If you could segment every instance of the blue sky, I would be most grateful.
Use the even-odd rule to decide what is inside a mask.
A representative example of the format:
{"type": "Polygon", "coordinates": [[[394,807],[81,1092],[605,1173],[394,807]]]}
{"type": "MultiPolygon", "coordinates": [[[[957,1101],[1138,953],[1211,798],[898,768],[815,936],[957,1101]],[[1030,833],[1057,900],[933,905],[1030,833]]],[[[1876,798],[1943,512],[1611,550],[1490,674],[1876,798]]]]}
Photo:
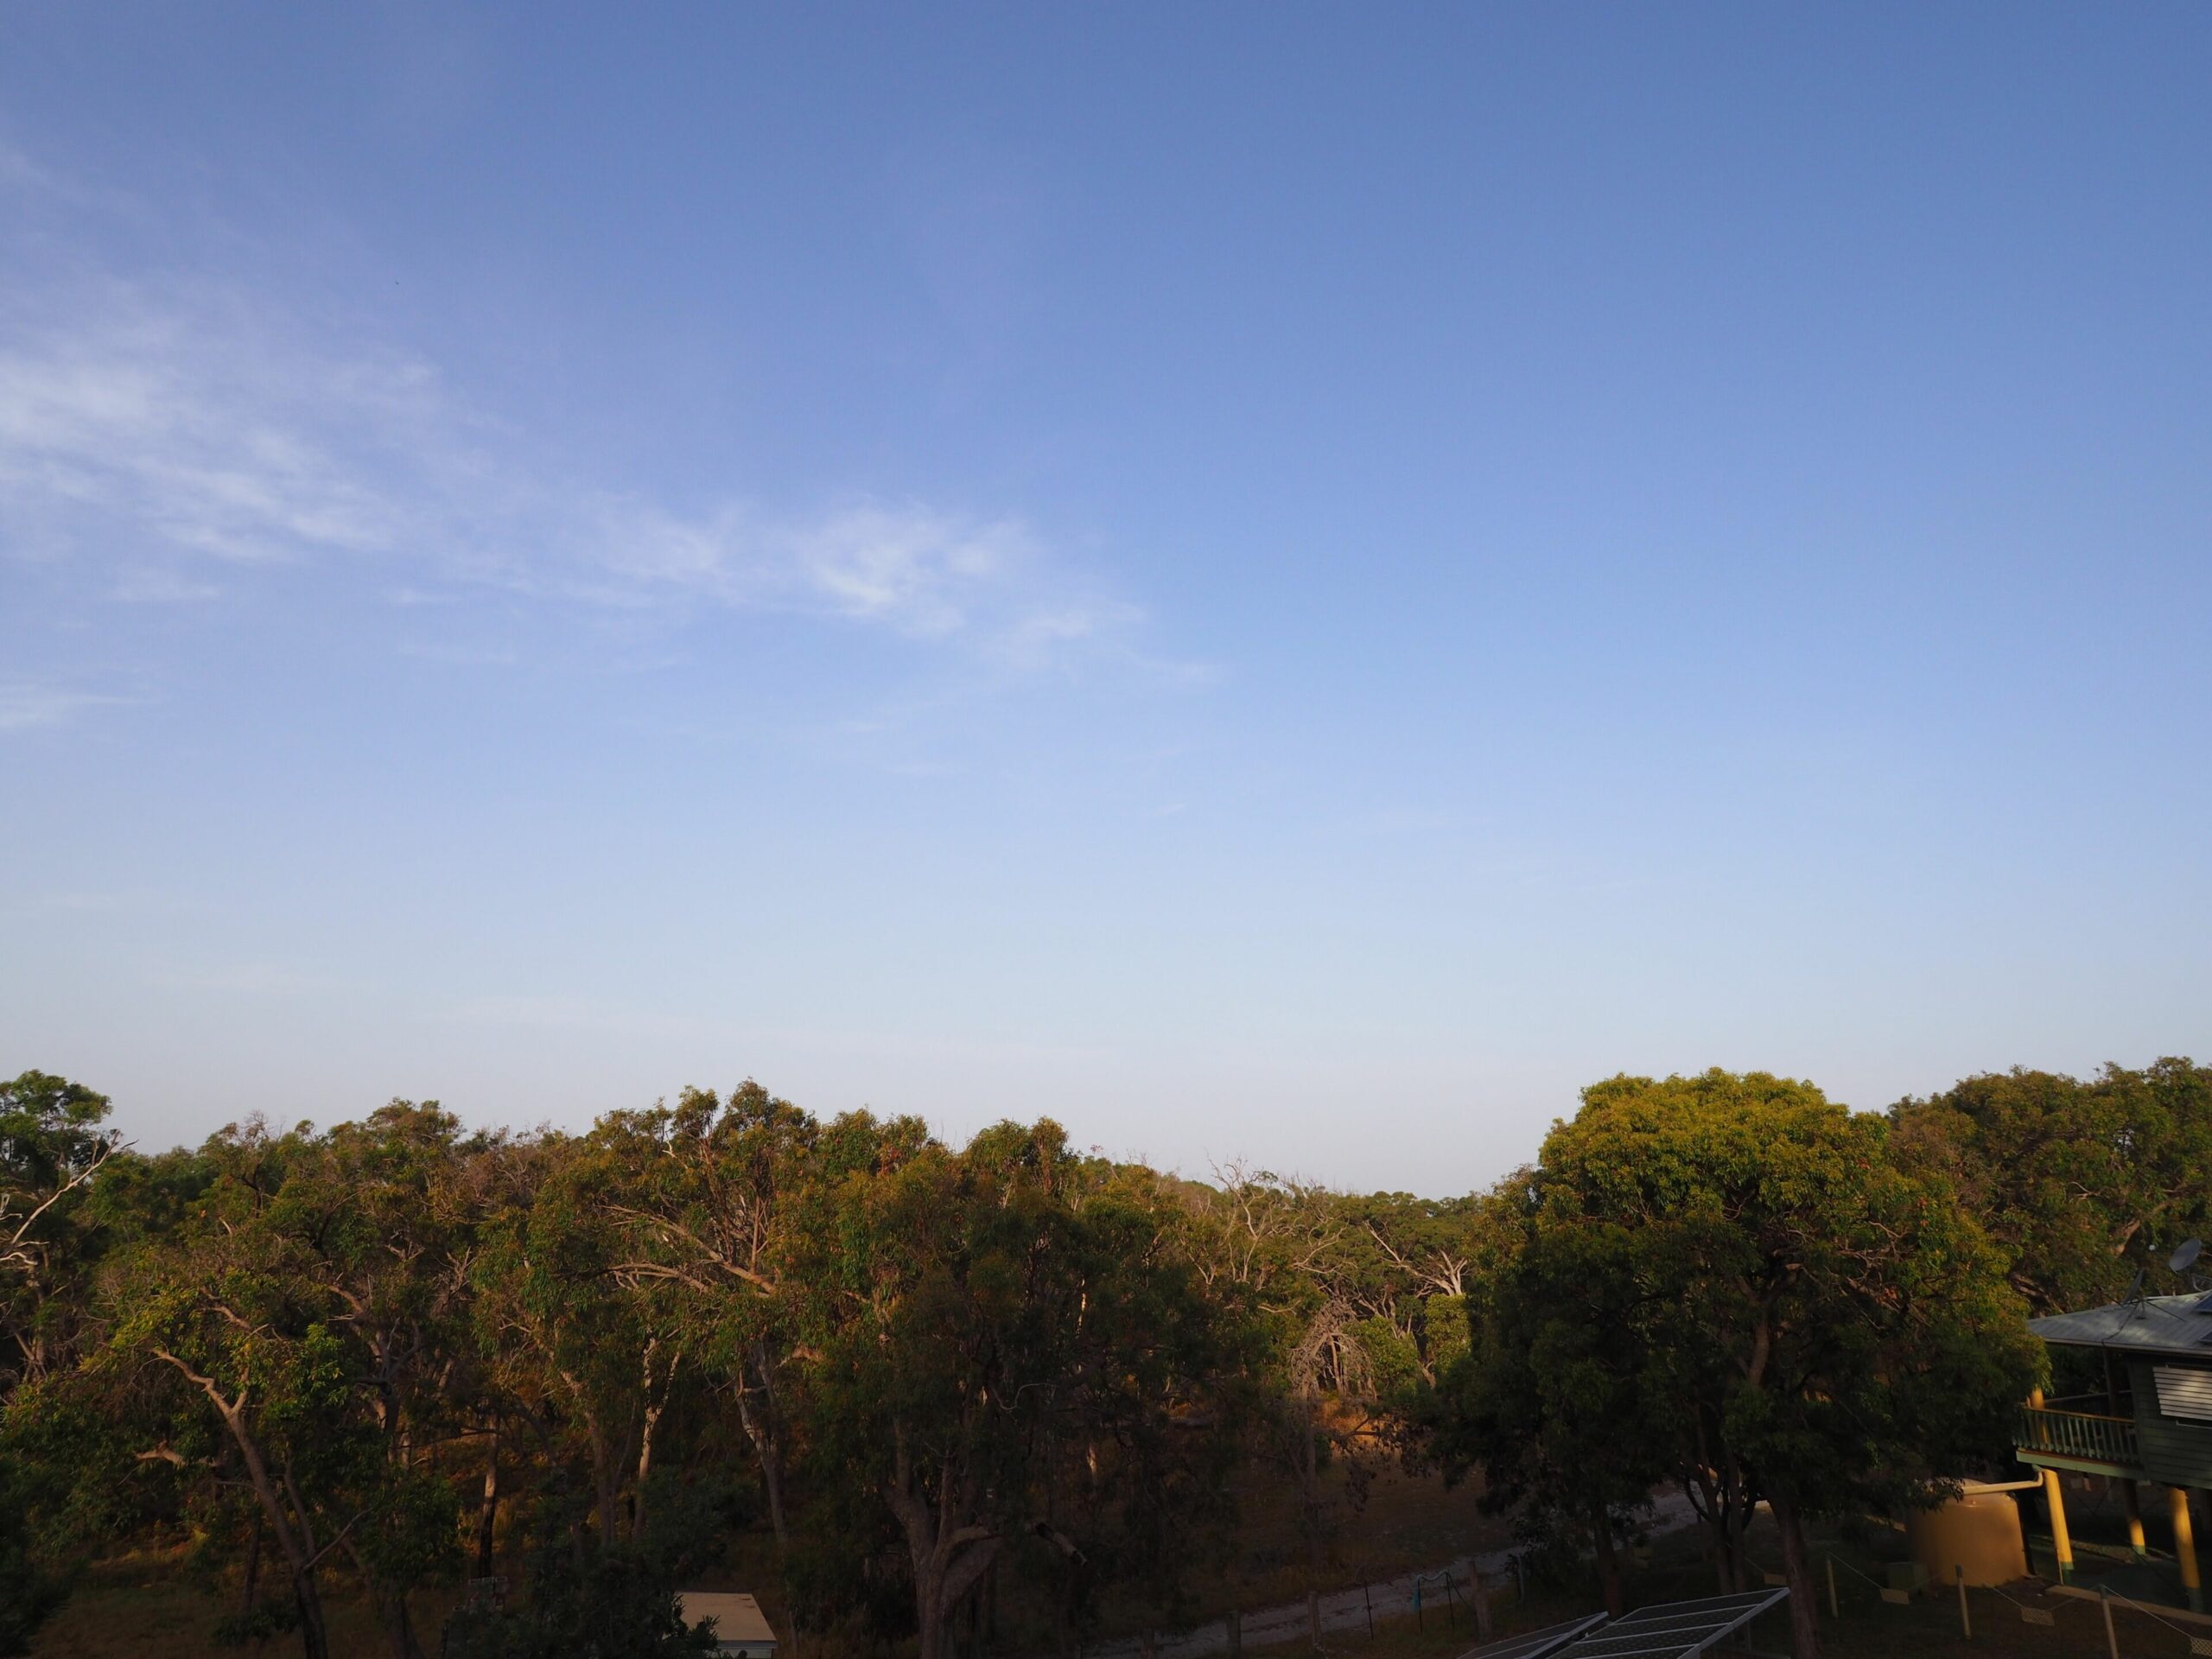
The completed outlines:
{"type": "Polygon", "coordinates": [[[60,1069],[115,1094],[125,1128],[162,1145],[251,1111],[328,1122],[396,1096],[441,1097],[475,1121],[560,1122],[751,1074],[811,1108],[922,1111],[949,1133],[1049,1111],[1084,1141],[1196,1170],[1235,1156],[1353,1185],[1462,1191],[1519,1163],[1589,1079],[1723,1065],[1806,1075],[1860,1107],[2014,1063],[2073,1070],[2212,1049],[2206,547],[2212,524],[2212,16],[2200,7],[2062,8],[10,8],[0,53],[0,1070],[60,1069]]]}

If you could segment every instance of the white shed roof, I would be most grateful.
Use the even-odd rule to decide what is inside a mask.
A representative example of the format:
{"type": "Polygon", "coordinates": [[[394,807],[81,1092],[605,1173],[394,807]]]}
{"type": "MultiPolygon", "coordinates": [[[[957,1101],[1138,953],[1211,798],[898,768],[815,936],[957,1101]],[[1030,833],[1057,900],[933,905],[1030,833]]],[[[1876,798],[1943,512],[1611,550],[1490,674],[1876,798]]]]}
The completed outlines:
{"type": "Polygon", "coordinates": [[[692,1591],[677,1593],[678,1613],[688,1625],[711,1618],[718,1643],[773,1643],[778,1640],[753,1594],[692,1591]]]}

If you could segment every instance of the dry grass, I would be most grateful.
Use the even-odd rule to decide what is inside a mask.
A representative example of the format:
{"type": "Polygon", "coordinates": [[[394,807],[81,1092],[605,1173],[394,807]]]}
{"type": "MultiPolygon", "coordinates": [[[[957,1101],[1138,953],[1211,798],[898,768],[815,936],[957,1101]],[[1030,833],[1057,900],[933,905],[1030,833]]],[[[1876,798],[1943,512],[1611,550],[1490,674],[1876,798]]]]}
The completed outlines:
{"type": "MultiPolygon", "coordinates": [[[[1937,1595],[1902,1607],[1884,1602],[1864,1580],[1842,1573],[1840,1617],[1820,1608],[1824,1650],[1830,1659],[1890,1659],[1900,1654],[1954,1659],[2087,1659],[2104,1653],[2101,1610],[2093,1603],[2044,1598],[2055,1627],[2024,1624],[2013,1602],[1995,1592],[1970,1592],[1973,1639],[1961,1637],[1955,1594],[1937,1595]]],[[[175,1559],[148,1554],[102,1563],[86,1572],[73,1597],[33,1645],[34,1659],[289,1659],[296,1638],[280,1636],[258,1650],[219,1648],[212,1634],[226,1607],[181,1573],[175,1559]]],[[[1358,1512],[1339,1510],[1338,1545],[1320,1589],[1335,1589],[1424,1567],[1504,1541],[1503,1524],[1477,1513],[1474,1493],[1392,1472],[1377,1476],[1358,1512]]],[[[1236,1572],[1201,1588],[1198,1616],[1211,1618],[1233,1604],[1249,1609],[1303,1597],[1306,1576],[1294,1500],[1256,1478],[1248,1492],[1236,1572]]],[[[1458,1659],[1474,1645],[1471,1618],[1465,1611],[1377,1620],[1375,1633],[1332,1633],[1325,1653],[1334,1659],[1458,1659]]],[[[1679,1532],[1660,1540],[1650,1565],[1635,1572],[1629,1588],[1635,1605],[1713,1593],[1694,1535],[1679,1532]]],[[[1594,1582],[1535,1590],[1526,1605],[1516,1605],[1509,1585],[1495,1602],[1499,1636],[1584,1614],[1599,1605],[1594,1582]]],[[[338,1580],[327,1591],[334,1659],[370,1659],[388,1650],[365,1600],[338,1580]]],[[[2122,1609],[2114,1617],[2125,1659],[2181,1659],[2190,1652],[2188,1637],[2149,1617],[2122,1609]]],[[[728,1586],[761,1592],[772,1618],[781,1618],[767,1541],[746,1538],[733,1553],[728,1586]]],[[[1903,1553],[1896,1537],[1878,1529],[1850,1540],[1820,1538],[1815,1545],[1879,1579],[1883,1562],[1903,1553]]],[[[1009,1605],[1001,1642],[1008,1653],[1043,1652],[1049,1645],[1009,1605]]],[[[1770,1655],[1789,1651],[1786,1616],[1770,1614],[1751,1632],[1755,1647],[1770,1655]]],[[[1306,1659],[1303,1643],[1248,1649],[1257,1659],[1306,1659]]],[[[1779,1553],[1764,1524],[1751,1537],[1754,1557],[1772,1562],[1779,1553]]],[[[433,1651],[442,1605],[422,1605],[419,1623],[433,1651]]],[[[1344,1497],[1342,1471],[1332,1477],[1332,1496],[1344,1497]]],[[[1007,1602],[1019,1605],[1020,1586],[1007,1586],[1007,1602]]]]}
{"type": "MultiPolygon", "coordinates": [[[[1348,1467],[1341,1463],[1323,1472],[1325,1513],[1331,1540],[1320,1582],[1311,1586],[1325,1592],[1433,1567],[1464,1555],[1497,1548],[1511,1541],[1507,1522],[1479,1513],[1480,1483],[1470,1480],[1447,1491],[1440,1478],[1408,1475],[1392,1465],[1377,1469],[1359,1493],[1348,1467]]],[[[1305,1541],[1297,1497],[1280,1477],[1256,1472],[1247,1478],[1238,1494],[1241,1522],[1236,1551],[1216,1611],[1230,1605],[1262,1605],[1302,1596],[1309,1586],[1305,1541]]]]}
{"type": "MultiPolygon", "coordinates": [[[[258,1656],[289,1656],[298,1649],[296,1636],[278,1636],[260,1648],[224,1647],[214,1641],[215,1626],[232,1609],[182,1573],[174,1558],[154,1554],[135,1554],[97,1564],[79,1579],[75,1592],[32,1643],[33,1659],[257,1659],[258,1656]]],[[[365,1598],[348,1593],[341,1582],[326,1585],[326,1605],[333,1659],[362,1659],[388,1652],[388,1644],[365,1598]]],[[[418,1606],[418,1617],[434,1641],[444,1609],[418,1606]]]]}

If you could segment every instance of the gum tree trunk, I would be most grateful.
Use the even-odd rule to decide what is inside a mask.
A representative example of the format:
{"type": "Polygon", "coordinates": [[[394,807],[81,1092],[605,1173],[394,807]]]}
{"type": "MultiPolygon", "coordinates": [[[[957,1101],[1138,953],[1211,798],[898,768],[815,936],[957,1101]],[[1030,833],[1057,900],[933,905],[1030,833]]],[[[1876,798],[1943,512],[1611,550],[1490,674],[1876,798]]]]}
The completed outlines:
{"type": "Polygon", "coordinates": [[[1785,1577],[1788,1582],[1794,1659],[1818,1659],[1817,1592],[1802,1528],[1802,1516],[1793,1500],[1777,1495],[1768,1499],[1780,1536],[1785,1577]]]}
{"type": "Polygon", "coordinates": [[[1593,1506],[1591,1520],[1600,1583],[1607,1613],[1611,1618],[1619,1618],[1624,1611],[1624,1594],[1608,1506],[1601,1501],[1593,1506]]]}

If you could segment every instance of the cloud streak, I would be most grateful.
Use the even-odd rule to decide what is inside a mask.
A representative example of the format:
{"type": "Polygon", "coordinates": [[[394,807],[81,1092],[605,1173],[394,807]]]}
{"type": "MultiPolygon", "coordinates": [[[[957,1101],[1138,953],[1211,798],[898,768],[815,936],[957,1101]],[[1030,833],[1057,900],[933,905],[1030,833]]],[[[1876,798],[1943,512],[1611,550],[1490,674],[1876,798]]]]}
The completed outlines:
{"type": "Polygon", "coordinates": [[[688,521],[636,503],[612,503],[600,512],[595,545],[575,564],[598,596],[620,604],[684,596],[732,607],[817,614],[883,627],[911,639],[966,644],[1014,665],[1039,665],[1063,649],[1141,621],[1142,613],[1070,571],[1019,519],[963,518],[919,503],[849,505],[806,518],[769,519],[738,508],[688,521]]]}
{"type": "Polygon", "coordinates": [[[384,385],[369,365],[289,362],[231,318],[163,315],[127,289],[111,287],[88,316],[8,315],[0,340],[0,511],[27,544],[61,556],[96,543],[113,548],[118,529],[139,545],[253,564],[331,551],[361,552],[393,545],[407,516],[370,478],[375,469],[341,442],[350,424],[357,449],[377,439],[405,438],[393,425],[413,373],[404,364],[383,368],[384,385]]]}
{"type": "Polygon", "coordinates": [[[710,607],[814,616],[969,651],[1014,666],[1038,666],[1139,620],[1140,612],[1061,560],[1016,517],[963,515],[925,502],[853,501],[808,513],[775,513],[741,501],[689,513],[605,482],[555,478],[529,461],[532,444],[469,406],[432,364],[400,353],[307,339],[235,296],[106,283],[0,310],[0,532],[16,558],[105,564],[111,596],[144,603],[213,598],[213,575],[321,561],[382,561],[400,588],[489,587],[543,601],[650,614],[710,607]]]}
{"type": "Polygon", "coordinates": [[[137,699],[112,695],[81,692],[35,683],[0,684],[0,732],[19,732],[60,725],[89,709],[129,703],[137,699]]]}

